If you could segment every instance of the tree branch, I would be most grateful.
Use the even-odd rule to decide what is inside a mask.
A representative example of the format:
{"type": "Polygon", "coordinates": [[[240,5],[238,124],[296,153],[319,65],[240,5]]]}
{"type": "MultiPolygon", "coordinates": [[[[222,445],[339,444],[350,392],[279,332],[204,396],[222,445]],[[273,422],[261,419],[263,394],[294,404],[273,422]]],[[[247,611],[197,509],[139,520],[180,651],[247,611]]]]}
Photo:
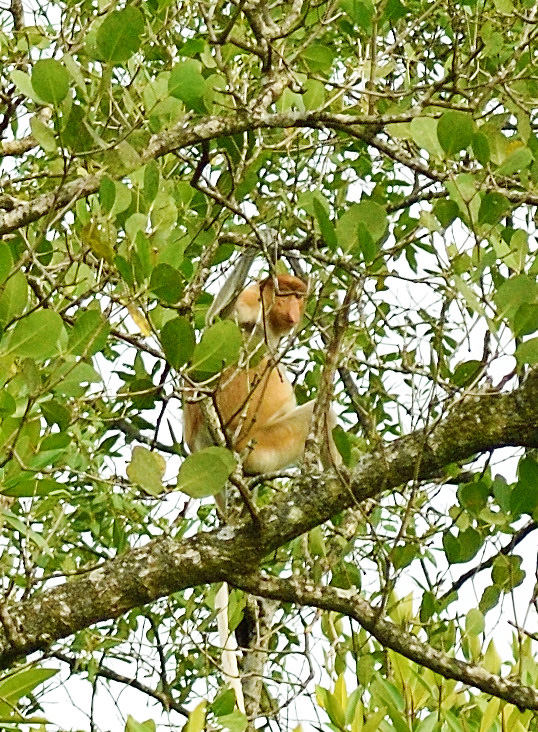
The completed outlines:
{"type": "MultiPolygon", "coordinates": [[[[411,114],[380,117],[364,115],[361,119],[354,115],[308,112],[264,113],[256,117],[237,115],[233,117],[209,117],[191,124],[183,120],[172,128],[152,137],[147,148],[141,155],[142,164],[178,149],[188,147],[223,136],[227,137],[254,130],[293,127],[298,128],[331,129],[346,133],[375,147],[379,152],[435,181],[442,182],[446,179],[446,173],[435,170],[422,161],[395,147],[373,134],[373,131],[393,123],[410,120],[411,114]]],[[[19,206],[0,217],[0,235],[8,233],[64,207],[69,208],[74,202],[97,191],[104,176],[112,177],[108,170],[98,175],[89,175],[69,182],[51,193],[47,193],[19,206]]],[[[517,190],[519,186],[516,180],[513,186],[502,187],[493,179],[490,185],[484,187],[501,193],[514,203],[525,203],[538,206],[538,195],[524,190],[517,190]]]]}
{"type": "Polygon", "coordinates": [[[283,579],[260,575],[237,577],[235,584],[243,590],[284,602],[292,602],[302,605],[308,605],[340,613],[355,619],[366,630],[384,647],[391,649],[422,666],[426,667],[443,676],[477,688],[484,692],[505,700],[521,708],[530,709],[538,709],[538,693],[535,689],[495,675],[478,666],[461,661],[438,650],[419,640],[417,636],[379,615],[379,611],[362,598],[356,590],[344,590],[332,587],[319,586],[297,577],[283,579]]]}
{"type": "Polygon", "coordinates": [[[477,454],[508,446],[538,447],[538,370],[534,370],[520,387],[508,393],[489,392],[467,396],[449,413],[435,424],[388,443],[380,444],[364,455],[352,472],[340,470],[339,479],[333,473],[305,476],[261,510],[257,524],[246,518],[241,525],[228,526],[177,542],[168,535],[121,555],[85,575],[38,593],[22,602],[13,601],[3,606],[0,633],[0,667],[7,667],[13,659],[50,646],[57,640],[102,620],[116,618],[128,610],[189,587],[223,580],[235,585],[238,577],[255,571],[260,561],[277,548],[349,507],[413,480],[425,481],[434,477],[445,464],[467,460],[477,454]]]}

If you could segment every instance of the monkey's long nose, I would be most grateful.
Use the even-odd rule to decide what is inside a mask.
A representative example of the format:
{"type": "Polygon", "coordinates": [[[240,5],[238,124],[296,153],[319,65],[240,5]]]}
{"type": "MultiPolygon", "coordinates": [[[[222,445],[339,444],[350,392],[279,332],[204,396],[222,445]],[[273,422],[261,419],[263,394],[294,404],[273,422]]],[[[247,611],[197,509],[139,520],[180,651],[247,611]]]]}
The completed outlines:
{"type": "Polygon", "coordinates": [[[292,304],[287,314],[287,321],[293,326],[299,323],[301,318],[301,308],[299,302],[292,304]]]}

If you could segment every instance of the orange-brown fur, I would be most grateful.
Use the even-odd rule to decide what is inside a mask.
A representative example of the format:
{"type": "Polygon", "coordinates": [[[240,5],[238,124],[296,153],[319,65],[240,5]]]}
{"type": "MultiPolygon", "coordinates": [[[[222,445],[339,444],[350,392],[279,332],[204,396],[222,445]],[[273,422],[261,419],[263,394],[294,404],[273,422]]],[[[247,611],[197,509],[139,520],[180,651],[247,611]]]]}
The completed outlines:
{"type": "MultiPolygon", "coordinates": [[[[282,469],[298,461],[303,452],[310,425],[314,401],[297,407],[293,388],[283,368],[274,362],[274,355],[267,355],[254,368],[232,367],[223,372],[215,394],[215,404],[219,418],[234,449],[245,452],[244,467],[248,473],[261,473],[282,469]]],[[[275,282],[269,278],[246,288],[239,296],[234,307],[234,313],[239,323],[248,328],[259,328],[269,349],[275,349],[282,337],[289,334],[299,323],[303,315],[307,288],[303,281],[290,275],[278,275],[275,282]]],[[[212,444],[200,405],[196,403],[187,403],[184,410],[185,424],[185,440],[191,452],[212,444]]],[[[331,453],[331,459],[337,459],[331,435],[327,434],[325,457],[331,453]]],[[[328,420],[329,432],[335,422],[332,412],[328,420]]]]}

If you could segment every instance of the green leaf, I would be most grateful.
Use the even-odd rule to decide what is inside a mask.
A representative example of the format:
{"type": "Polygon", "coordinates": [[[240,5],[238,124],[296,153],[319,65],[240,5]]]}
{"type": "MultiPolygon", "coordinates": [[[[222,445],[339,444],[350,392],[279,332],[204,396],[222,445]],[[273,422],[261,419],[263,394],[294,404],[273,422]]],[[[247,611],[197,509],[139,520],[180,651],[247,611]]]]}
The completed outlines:
{"type": "MultiPolygon", "coordinates": [[[[225,732],[245,732],[249,726],[248,721],[245,715],[236,709],[235,711],[230,714],[219,716],[218,721],[219,724],[225,732]]],[[[235,700],[235,692],[233,695],[235,700]]]]}
{"type": "Polygon", "coordinates": [[[51,426],[57,424],[60,428],[63,431],[67,430],[71,419],[71,411],[64,405],[53,399],[45,402],[41,402],[41,411],[48,424],[51,426]]]}
{"type": "Polygon", "coordinates": [[[9,75],[17,88],[24,96],[36,102],[41,105],[45,103],[45,100],[38,95],[33,88],[30,76],[26,73],[17,69],[11,71],[9,75]]]}
{"type": "Polygon", "coordinates": [[[43,309],[35,311],[22,319],[17,323],[10,337],[7,352],[20,357],[28,356],[38,360],[45,360],[58,352],[58,342],[63,332],[63,323],[61,318],[55,311],[43,309]]]}
{"type": "Polygon", "coordinates": [[[130,382],[126,391],[131,395],[132,402],[134,407],[139,410],[151,409],[155,406],[155,402],[159,394],[159,389],[153,382],[151,378],[146,376],[141,378],[137,378],[130,382]]]}
{"type": "Polygon", "coordinates": [[[472,635],[478,635],[484,632],[485,622],[483,614],[478,609],[474,608],[467,613],[465,621],[465,630],[467,634],[472,635]]]}
{"type": "Polygon", "coordinates": [[[439,724],[439,715],[437,711],[428,715],[423,719],[419,723],[414,732],[436,732],[440,729],[439,724]]]}
{"type": "Polygon", "coordinates": [[[5,325],[15,318],[22,314],[28,301],[28,284],[25,276],[20,269],[7,280],[1,288],[0,301],[0,323],[5,325]]]}
{"type": "Polygon", "coordinates": [[[110,210],[111,217],[114,217],[124,212],[130,207],[132,199],[132,193],[130,188],[121,182],[114,182],[115,191],[114,202],[110,210]]]}
{"type": "Polygon", "coordinates": [[[16,410],[16,401],[10,393],[3,388],[0,392],[0,421],[5,417],[13,414],[16,410]]]}
{"type": "Polygon", "coordinates": [[[178,369],[182,366],[189,362],[193,354],[195,346],[195,341],[194,332],[188,320],[183,317],[178,317],[166,322],[160,333],[160,339],[164,353],[168,362],[174,369],[178,369]]]}
{"type": "Polygon", "coordinates": [[[189,715],[189,719],[187,724],[184,729],[184,732],[203,732],[206,728],[206,710],[207,702],[204,700],[199,703],[189,715]]]}
{"type": "Polygon", "coordinates": [[[437,133],[438,120],[430,117],[415,117],[411,122],[410,129],[413,140],[419,146],[435,157],[440,158],[444,158],[443,148],[440,146],[437,133]]]}
{"type": "Polygon", "coordinates": [[[525,578],[526,573],[521,569],[522,559],[519,555],[512,555],[508,556],[496,556],[493,561],[492,576],[493,582],[506,594],[522,583],[525,578]]]}
{"type": "Polygon", "coordinates": [[[361,239],[361,247],[365,246],[366,240],[369,236],[371,242],[376,243],[383,237],[387,227],[387,217],[385,209],[379,204],[368,199],[364,199],[359,203],[353,203],[348,210],[338,221],[336,225],[336,232],[339,244],[343,251],[347,252],[356,247],[361,239]]]}
{"type": "Polygon", "coordinates": [[[526,304],[533,304],[538,302],[538,284],[535,278],[525,274],[519,274],[504,281],[498,288],[494,296],[494,299],[499,309],[499,317],[507,317],[511,320],[521,305],[526,304]]]}
{"type": "Polygon", "coordinates": [[[148,203],[152,202],[155,198],[159,190],[160,174],[160,169],[158,164],[155,160],[151,160],[146,165],[144,169],[144,195],[148,203]]]}
{"type": "Polygon", "coordinates": [[[163,457],[159,453],[153,452],[142,446],[137,446],[133,448],[131,461],[126,470],[129,480],[139,486],[147,493],[154,496],[160,495],[164,490],[162,481],[166,468],[166,463],[163,457]]]}
{"type": "Polygon", "coordinates": [[[205,92],[206,82],[200,70],[201,66],[200,62],[193,59],[188,59],[174,66],[170,74],[168,85],[168,91],[171,96],[180,99],[187,107],[196,111],[203,111],[203,104],[202,99],[205,92]]]}
{"type": "Polygon", "coordinates": [[[375,678],[375,683],[373,686],[373,695],[383,702],[391,719],[393,728],[395,732],[411,732],[404,716],[404,703],[402,695],[399,689],[392,683],[383,678],[381,674],[376,673],[375,678]]]}
{"type": "Polygon", "coordinates": [[[57,149],[57,143],[53,132],[38,116],[33,116],[30,121],[30,125],[32,134],[42,148],[47,152],[55,153],[57,149]]]}
{"type": "Polygon", "coordinates": [[[140,47],[145,24],[143,14],[135,7],[130,5],[123,9],[114,11],[107,15],[98,30],[96,40],[96,47],[101,59],[112,64],[120,64],[128,60],[140,47]]]}
{"type": "Polygon", "coordinates": [[[125,732],[156,732],[156,724],[154,720],[150,719],[143,722],[139,722],[134,719],[131,715],[128,715],[125,727],[125,732]]]}
{"type": "Polygon", "coordinates": [[[0,515],[6,523],[23,536],[27,537],[28,540],[33,542],[41,551],[50,555],[50,548],[46,540],[42,536],[41,534],[30,529],[25,521],[21,521],[21,519],[13,514],[9,509],[0,507],[0,515]]]}
{"type": "Polygon", "coordinates": [[[8,244],[4,242],[0,242],[0,284],[5,282],[10,272],[13,265],[13,260],[10,248],[8,244]]]}
{"type": "Polygon", "coordinates": [[[333,251],[335,251],[338,243],[334,227],[325,208],[315,195],[312,202],[318,224],[323,238],[327,246],[333,251]]]}
{"type": "Polygon", "coordinates": [[[229,688],[226,688],[219,692],[219,693],[211,703],[210,708],[213,714],[217,717],[221,717],[233,713],[235,705],[235,695],[233,689],[229,688]]]}
{"type": "Polygon", "coordinates": [[[307,67],[313,71],[321,71],[326,74],[329,74],[335,55],[333,50],[328,46],[324,46],[320,43],[314,43],[311,45],[306,47],[302,53],[301,58],[305,59],[307,67]]]}
{"type": "Polygon", "coordinates": [[[471,115],[464,112],[449,110],[443,114],[439,120],[437,128],[437,136],[440,144],[447,154],[452,155],[468,147],[472,142],[474,131],[474,122],[471,115]]]}
{"type": "Polygon", "coordinates": [[[150,290],[154,292],[161,301],[172,304],[179,301],[183,292],[183,285],[180,273],[173,267],[167,264],[159,264],[152,271],[150,282],[150,290]]]}
{"type": "Polygon", "coordinates": [[[22,480],[17,476],[17,480],[12,480],[7,482],[5,487],[1,491],[3,495],[15,497],[27,497],[46,496],[52,493],[66,495],[66,486],[54,480],[46,478],[38,479],[22,480]]]}
{"type": "Polygon", "coordinates": [[[104,176],[101,181],[99,189],[99,201],[104,211],[108,213],[112,210],[116,195],[116,189],[115,182],[107,176],[104,176]]]}
{"type": "Polygon", "coordinates": [[[237,463],[231,452],[223,447],[214,446],[202,450],[187,457],[179,470],[177,486],[181,491],[194,498],[201,498],[214,495],[223,490],[229,477],[235,468],[237,463]]]}
{"type": "Polygon", "coordinates": [[[481,362],[476,360],[471,360],[457,365],[455,369],[452,381],[456,386],[465,387],[472,383],[479,374],[484,365],[481,362]]]}
{"type": "Polygon", "coordinates": [[[307,79],[304,84],[305,90],[304,94],[302,96],[303,102],[306,110],[316,110],[323,106],[325,99],[326,90],[324,85],[321,81],[314,79],[307,79]]]}
{"type": "Polygon", "coordinates": [[[480,224],[484,223],[494,225],[503,217],[510,208],[510,204],[508,200],[503,194],[496,192],[488,192],[482,199],[478,214],[478,223],[480,224]]]}
{"type": "Polygon", "coordinates": [[[38,686],[54,676],[58,673],[58,669],[40,668],[29,667],[5,675],[0,680],[0,715],[10,715],[21,698],[28,695],[38,686]]]}
{"type": "Polygon", "coordinates": [[[410,565],[413,560],[418,556],[418,548],[413,542],[409,542],[402,545],[395,546],[392,551],[391,558],[395,569],[398,570],[410,565]]]}
{"type": "Polygon", "coordinates": [[[375,8],[371,0],[340,0],[340,5],[353,21],[356,24],[368,33],[371,32],[372,26],[372,19],[375,12],[375,8]]]}
{"type": "Polygon", "coordinates": [[[519,364],[528,364],[533,365],[538,364],[538,336],[518,345],[515,354],[516,359],[519,364]]]}
{"type": "Polygon", "coordinates": [[[513,318],[513,331],[515,335],[519,337],[531,334],[538,330],[538,304],[529,304],[523,303],[517,310],[513,318]]]}
{"type": "Polygon", "coordinates": [[[446,228],[457,218],[459,211],[459,207],[455,201],[448,199],[438,201],[434,206],[433,212],[436,217],[444,228],[446,228]]]}
{"type": "Polygon", "coordinates": [[[43,59],[36,62],[32,70],[32,75],[31,80],[34,91],[47,103],[57,105],[65,98],[68,92],[71,78],[69,73],[65,67],[56,59],[43,59]]]}
{"type": "Polygon", "coordinates": [[[452,564],[470,561],[476,555],[482,544],[480,535],[474,528],[469,528],[464,531],[460,531],[456,538],[450,531],[445,531],[443,538],[443,546],[448,561],[452,564]]]}
{"type": "Polygon", "coordinates": [[[472,288],[466,281],[454,273],[453,277],[454,283],[457,289],[463,296],[468,307],[473,311],[479,314],[484,318],[486,315],[484,308],[478,297],[472,288]]]}
{"type": "Polygon", "coordinates": [[[472,148],[475,156],[479,163],[484,166],[488,164],[490,160],[490,150],[488,138],[484,133],[478,132],[473,135],[472,144],[472,148]]]}
{"type": "Polygon", "coordinates": [[[89,363],[82,361],[73,366],[71,362],[66,362],[57,374],[57,382],[54,387],[54,392],[57,394],[70,397],[80,397],[86,390],[85,384],[93,383],[102,381],[101,377],[89,363]]]}
{"type": "Polygon", "coordinates": [[[486,587],[483,593],[479,603],[479,608],[481,612],[485,614],[490,610],[494,608],[498,603],[501,595],[501,591],[498,586],[494,585],[486,587]]]}
{"type": "Polygon", "coordinates": [[[201,340],[195,347],[190,370],[210,375],[220,372],[222,368],[233,363],[237,362],[242,344],[241,329],[233,322],[228,320],[218,322],[204,331],[201,340]]]}
{"type": "Polygon", "coordinates": [[[524,514],[532,515],[535,510],[538,506],[538,483],[528,483],[523,480],[519,480],[514,487],[510,496],[510,510],[514,517],[518,518],[524,514]]]}
{"type": "Polygon", "coordinates": [[[110,330],[110,325],[99,310],[88,310],[80,313],[69,335],[68,346],[68,351],[73,354],[88,357],[102,350],[106,343],[110,330]]]}
{"type": "Polygon", "coordinates": [[[521,147],[517,149],[506,158],[496,171],[498,175],[505,176],[510,176],[528,167],[534,159],[531,150],[525,147],[521,147]]]}
{"type": "Polygon", "coordinates": [[[86,107],[75,103],[71,107],[67,119],[63,120],[63,126],[62,143],[71,149],[77,152],[85,152],[91,149],[95,145],[96,141],[94,135],[90,131],[88,118],[90,114],[90,110],[86,107]]]}
{"type": "Polygon", "coordinates": [[[460,485],[457,493],[460,504],[470,512],[475,515],[479,514],[482,509],[486,507],[490,491],[487,485],[481,482],[460,485]]]}
{"type": "Polygon", "coordinates": [[[335,54],[331,47],[317,43],[315,43],[306,47],[301,56],[305,61],[310,70],[315,71],[320,71],[328,75],[330,72],[335,56],[335,54]]]}
{"type": "Polygon", "coordinates": [[[67,448],[71,442],[70,436],[66,433],[53,433],[43,439],[39,447],[27,464],[29,469],[34,470],[38,470],[48,466],[56,465],[62,461],[67,448]]]}

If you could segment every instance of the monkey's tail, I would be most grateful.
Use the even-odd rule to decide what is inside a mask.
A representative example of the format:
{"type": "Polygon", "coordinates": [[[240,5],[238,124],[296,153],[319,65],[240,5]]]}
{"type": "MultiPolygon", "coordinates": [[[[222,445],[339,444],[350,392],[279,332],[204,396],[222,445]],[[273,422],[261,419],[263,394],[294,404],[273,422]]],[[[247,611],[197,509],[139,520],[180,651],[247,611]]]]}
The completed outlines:
{"type": "Polygon", "coordinates": [[[234,634],[229,632],[228,616],[229,592],[227,583],[224,581],[215,596],[215,608],[217,612],[217,623],[220,641],[222,648],[222,667],[224,675],[229,679],[229,684],[235,693],[237,708],[245,715],[245,704],[242,686],[237,661],[237,645],[234,634]]]}

